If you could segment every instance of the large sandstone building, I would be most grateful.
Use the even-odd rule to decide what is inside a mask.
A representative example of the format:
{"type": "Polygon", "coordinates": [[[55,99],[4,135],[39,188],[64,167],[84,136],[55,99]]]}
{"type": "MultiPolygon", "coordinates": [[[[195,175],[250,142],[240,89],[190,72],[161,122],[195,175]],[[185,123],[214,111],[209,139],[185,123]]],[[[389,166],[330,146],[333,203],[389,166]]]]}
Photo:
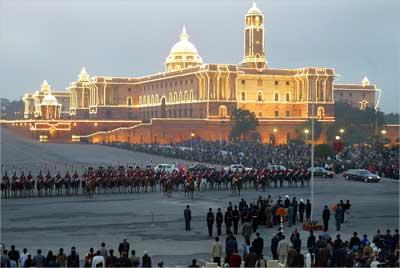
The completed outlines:
{"type": "MultiPolygon", "coordinates": [[[[241,64],[208,64],[204,62],[184,27],[178,41],[165,59],[165,72],[139,77],[123,77],[89,76],[84,68],[76,81],[72,82],[63,94],[42,89],[34,94],[28,94],[24,96],[26,119],[33,118],[44,120],[55,120],[54,115],[74,126],[69,128],[69,136],[78,134],[95,142],[100,142],[117,140],[133,142],[174,142],[195,136],[211,139],[228,139],[230,127],[229,116],[235,109],[240,108],[253,111],[260,121],[259,132],[263,142],[275,142],[284,143],[295,135],[295,128],[311,118],[313,113],[318,120],[328,123],[334,121],[334,101],[344,101],[361,108],[375,107],[377,88],[364,79],[362,84],[334,84],[335,74],[334,68],[311,67],[296,69],[278,69],[269,67],[265,48],[264,17],[260,9],[254,3],[246,15],[244,21],[244,53],[241,64]],[[47,118],[49,107],[43,102],[47,94],[52,94],[51,98],[57,107],[52,109],[51,118],[47,118]],[[104,126],[100,129],[92,126],[104,126]]],[[[53,133],[58,129],[53,127],[53,133]]]]}

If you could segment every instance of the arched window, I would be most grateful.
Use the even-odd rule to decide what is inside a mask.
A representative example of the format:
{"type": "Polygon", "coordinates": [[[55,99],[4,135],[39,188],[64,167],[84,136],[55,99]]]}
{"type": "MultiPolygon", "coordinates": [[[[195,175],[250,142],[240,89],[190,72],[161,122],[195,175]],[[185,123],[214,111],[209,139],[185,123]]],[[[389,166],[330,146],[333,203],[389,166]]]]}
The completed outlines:
{"type": "Polygon", "coordinates": [[[182,102],[183,99],[182,92],[181,90],[179,93],[179,102],[182,102]]]}
{"type": "Polygon", "coordinates": [[[168,102],[171,103],[173,102],[172,95],[172,93],[169,93],[169,95],[168,102]]]}
{"type": "Polygon", "coordinates": [[[317,112],[317,118],[319,119],[323,119],[325,115],[324,108],[322,107],[318,107],[317,112]]]}
{"type": "Polygon", "coordinates": [[[139,105],[143,104],[142,103],[142,98],[143,97],[139,96],[139,105]]]}
{"type": "Polygon", "coordinates": [[[127,100],[127,104],[128,106],[132,106],[132,97],[128,97],[127,100]]]}
{"type": "Polygon", "coordinates": [[[151,98],[149,94],[147,97],[146,105],[147,103],[149,106],[151,98]]]}
{"type": "Polygon", "coordinates": [[[159,102],[159,96],[157,93],[155,96],[155,104],[158,104],[159,102]]]}
{"type": "Polygon", "coordinates": [[[184,100],[185,102],[188,101],[188,93],[185,89],[184,94],[184,100]]]}
{"type": "Polygon", "coordinates": [[[177,92],[174,92],[173,102],[177,102],[177,92]]]}
{"type": "Polygon", "coordinates": [[[244,101],[246,100],[246,94],[243,90],[243,92],[241,92],[241,100],[244,101]]]}
{"type": "Polygon", "coordinates": [[[154,96],[154,95],[151,95],[151,104],[154,104],[154,99],[155,101],[154,96]]]}
{"type": "Polygon", "coordinates": [[[279,101],[279,94],[280,93],[276,92],[274,94],[274,99],[275,101],[279,101]]]}
{"type": "Polygon", "coordinates": [[[227,107],[225,105],[221,105],[220,107],[219,105],[219,117],[224,118],[228,117],[227,116],[227,107]]]}
{"type": "Polygon", "coordinates": [[[262,102],[263,100],[263,92],[262,91],[258,91],[257,94],[257,100],[258,102],[262,102]]]}
{"type": "Polygon", "coordinates": [[[290,93],[288,92],[286,92],[285,97],[285,101],[290,101],[290,93]]]}
{"type": "Polygon", "coordinates": [[[365,110],[366,109],[368,105],[368,101],[366,100],[362,100],[360,103],[360,110],[365,110]]]}
{"type": "Polygon", "coordinates": [[[193,102],[193,90],[190,90],[190,94],[189,92],[190,97],[189,97],[191,102],[192,100],[193,102]]]}

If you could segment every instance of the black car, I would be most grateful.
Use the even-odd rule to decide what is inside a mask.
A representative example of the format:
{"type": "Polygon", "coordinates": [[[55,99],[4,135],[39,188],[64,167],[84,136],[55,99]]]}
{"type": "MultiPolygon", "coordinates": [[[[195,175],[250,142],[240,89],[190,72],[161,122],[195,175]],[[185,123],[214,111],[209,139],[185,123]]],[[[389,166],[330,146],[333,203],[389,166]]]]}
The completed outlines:
{"type": "MultiPolygon", "coordinates": [[[[321,167],[314,167],[314,177],[320,177],[327,178],[325,177],[333,178],[335,174],[334,172],[326,170],[325,168],[321,167]]],[[[307,169],[309,175],[311,175],[312,168],[311,167],[307,169]]]]}
{"type": "Polygon", "coordinates": [[[213,168],[211,168],[205,164],[201,163],[196,163],[189,167],[189,171],[207,171],[211,169],[213,168]]]}
{"type": "Polygon", "coordinates": [[[375,174],[374,174],[367,170],[363,169],[353,169],[343,172],[343,177],[347,180],[351,180],[367,182],[378,182],[380,181],[380,177],[375,174]]]}

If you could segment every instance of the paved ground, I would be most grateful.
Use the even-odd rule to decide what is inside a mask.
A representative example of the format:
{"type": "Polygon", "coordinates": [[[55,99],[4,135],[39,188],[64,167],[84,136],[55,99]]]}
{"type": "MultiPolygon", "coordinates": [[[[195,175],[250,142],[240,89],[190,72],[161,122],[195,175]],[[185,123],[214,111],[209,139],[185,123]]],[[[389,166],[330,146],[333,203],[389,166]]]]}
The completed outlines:
{"type": "MultiPolygon", "coordinates": [[[[105,241],[109,248],[117,248],[119,241],[126,237],[139,254],[147,249],[156,261],[162,260],[168,265],[187,265],[193,257],[208,260],[211,242],[207,235],[205,215],[208,208],[225,207],[229,200],[238,203],[239,197],[231,196],[229,192],[217,191],[200,194],[192,201],[184,198],[182,193],[175,193],[172,198],[164,197],[162,193],[121,194],[96,196],[90,200],[84,197],[38,198],[1,200],[1,241],[7,245],[14,244],[19,248],[26,247],[32,252],[37,248],[57,250],[60,246],[69,249],[71,245],[76,245],[82,257],[90,247],[98,248],[101,241],[105,241]],[[191,205],[193,215],[192,232],[184,232],[183,210],[187,203],[191,205]]],[[[399,184],[389,180],[384,180],[377,184],[367,184],[360,182],[346,181],[339,175],[332,179],[316,179],[314,186],[315,190],[315,217],[319,218],[324,204],[331,206],[340,199],[349,199],[353,205],[350,222],[344,225],[342,233],[347,239],[354,230],[372,235],[378,229],[395,228],[399,226],[399,184]]],[[[15,137],[6,131],[2,132],[2,165],[9,167],[16,165],[38,168],[55,164],[59,168],[72,165],[76,166],[97,163],[124,163],[129,160],[137,163],[148,164],[150,158],[156,162],[172,162],[173,160],[106,147],[89,145],[38,144],[15,137]]],[[[270,194],[274,197],[286,194],[300,198],[310,198],[310,189],[290,189],[271,189],[265,193],[245,190],[242,197],[249,201],[254,200],[260,195],[270,194]]],[[[271,235],[277,230],[260,228],[261,235],[267,240],[265,254],[270,255],[269,247],[271,235]]],[[[302,233],[303,245],[306,239],[306,234],[302,233]]],[[[290,233],[293,228],[286,228],[285,232],[290,233]]],[[[244,240],[239,236],[239,246],[244,240]]]]}

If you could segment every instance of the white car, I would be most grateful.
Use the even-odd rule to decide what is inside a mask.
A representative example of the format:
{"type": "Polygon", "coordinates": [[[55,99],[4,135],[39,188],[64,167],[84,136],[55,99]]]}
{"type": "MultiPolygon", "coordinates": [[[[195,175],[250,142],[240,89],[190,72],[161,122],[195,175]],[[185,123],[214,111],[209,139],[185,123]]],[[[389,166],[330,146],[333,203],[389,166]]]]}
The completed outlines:
{"type": "Polygon", "coordinates": [[[171,173],[175,171],[177,171],[178,173],[179,169],[173,164],[158,164],[158,165],[154,167],[154,171],[157,172],[164,172],[171,173]]]}
{"type": "Polygon", "coordinates": [[[234,164],[230,166],[225,168],[225,171],[229,171],[230,170],[234,172],[236,171],[241,172],[246,171],[250,171],[253,169],[242,166],[244,165],[239,164],[234,164]]]}

